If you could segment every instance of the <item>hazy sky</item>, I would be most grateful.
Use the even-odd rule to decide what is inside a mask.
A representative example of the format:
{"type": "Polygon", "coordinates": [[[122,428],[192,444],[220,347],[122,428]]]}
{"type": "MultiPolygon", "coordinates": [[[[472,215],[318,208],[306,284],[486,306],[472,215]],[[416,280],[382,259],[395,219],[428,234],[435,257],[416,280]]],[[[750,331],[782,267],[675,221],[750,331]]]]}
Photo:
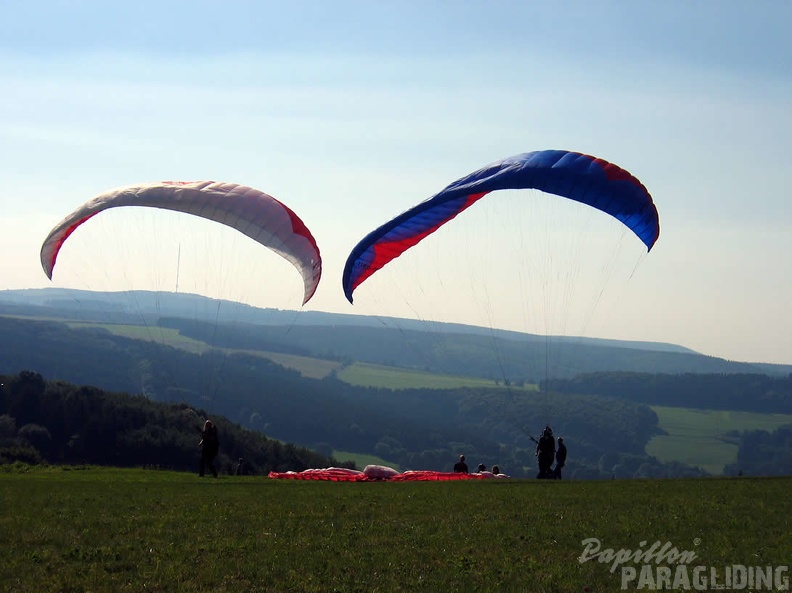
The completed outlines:
{"type": "MultiPolygon", "coordinates": [[[[161,278],[153,262],[178,271],[181,291],[204,291],[199,280],[217,265],[229,288],[221,296],[279,308],[300,308],[301,281],[287,263],[210,229],[165,217],[119,212],[96,217],[71,237],[73,252],[64,248],[51,283],[39,265],[40,243],[56,223],[88,198],[114,187],[146,181],[211,179],[253,185],[289,205],[311,229],[323,254],[324,272],[317,294],[305,309],[479,323],[533,332],[582,331],[597,337],[669,342],[732,360],[792,363],[792,209],[789,198],[792,145],[792,2],[758,0],[574,2],[559,3],[479,1],[326,2],[206,1],[67,2],[0,0],[0,289],[55,286],[101,289],[174,288],[174,280],[161,278]],[[556,274],[554,250],[542,255],[535,224],[553,230],[553,241],[588,229],[588,219],[567,226],[564,206],[551,205],[549,215],[532,209],[536,196],[512,196],[508,211],[499,210],[497,193],[450,224],[440,234],[362,285],[352,306],[341,291],[341,274],[348,252],[367,232],[489,161],[548,147],[594,154],[628,169],[648,187],[661,215],[661,238],[649,255],[618,229],[606,228],[633,257],[613,278],[581,257],[571,263],[573,276],[556,274]],[[538,295],[564,304],[543,324],[525,303],[538,295]],[[203,241],[203,252],[190,242],[189,233],[203,241]],[[198,254],[199,267],[191,271],[189,255],[198,254]],[[591,290],[578,300],[580,286],[591,290]]],[[[586,256],[597,249],[598,234],[575,248],[586,256]]]]}

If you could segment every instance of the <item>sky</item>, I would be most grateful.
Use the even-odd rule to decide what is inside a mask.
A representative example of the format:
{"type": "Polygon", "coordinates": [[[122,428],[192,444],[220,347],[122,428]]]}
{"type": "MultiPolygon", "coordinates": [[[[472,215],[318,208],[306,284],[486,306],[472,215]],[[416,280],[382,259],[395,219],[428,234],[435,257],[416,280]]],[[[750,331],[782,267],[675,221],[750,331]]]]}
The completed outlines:
{"type": "Polygon", "coordinates": [[[792,208],[788,195],[792,141],[792,3],[770,0],[504,2],[454,1],[162,1],[0,1],[0,290],[51,286],[111,290],[150,288],[208,293],[266,307],[301,310],[301,281],[290,264],[202,221],[184,221],[160,212],[106,212],[85,224],[65,245],[51,282],[41,269],[38,250],[51,228],[83,202],[113,187],[160,180],[219,180],[253,186],[286,203],[309,227],[323,254],[323,277],[315,297],[302,309],[490,325],[514,330],[672,343],[729,360],[792,364],[792,208]],[[353,306],[344,299],[340,278],[349,251],[370,231],[464,175],[501,158],[550,147],[593,154],[628,169],[648,188],[660,213],[661,237],[650,253],[614,226],[583,216],[555,200],[545,213],[533,209],[545,196],[490,196],[360,286],[353,306]],[[615,273],[587,260],[602,238],[616,238],[617,250],[631,252],[615,273]],[[576,245],[563,274],[555,249],[576,245]],[[175,281],[154,268],[161,264],[177,276],[175,281]]]}

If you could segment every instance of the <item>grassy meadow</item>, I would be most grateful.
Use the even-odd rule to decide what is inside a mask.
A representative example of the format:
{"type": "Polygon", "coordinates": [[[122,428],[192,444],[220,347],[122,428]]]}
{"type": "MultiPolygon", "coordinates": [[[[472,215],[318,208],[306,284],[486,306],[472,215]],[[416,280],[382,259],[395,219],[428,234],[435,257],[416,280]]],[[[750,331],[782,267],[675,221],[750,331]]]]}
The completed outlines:
{"type": "MultiPolygon", "coordinates": [[[[499,385],[494,380],[461,376],[445,375],[374,364],[357,362],[340,370],[337,375],[339,379],[353,385],[397,390],[402,389],[420,388],[427,389],[452,389],[464,387],[482,387],[491,388],[499,385]]],[[[532,384],[519,388],[511,387],[515,389],[537,390],[537,386],[532,384]]]]}
{"type": "Polygon", "coordinates": [[[310,357],[273,352],[257,351],[245,351],[250,354],[262,356],[284,367],[298,371],[303,376],[309,378],[321,379],[329,375],[335,370],[342,366],[340,362],[310,357]]]}
{"type": "MultiPolygon", "coordinates": [[[[261,356],[283,366],[298,371],[302,376],[321,379],[338,370],[338,379],[357,386],[393,389],[426,388],[439,389],[450,389],[462,387],[494,387],[498,384],[494,380],[442,375],[375,364],[357,362],[343,368],[340,362],[310,357],[273,352],[250,350],[235,350],[241,352],[261,356]]],[[[69,322],[70,327],[100,327],[116,335],[135,339],[150,340],[196,353],[205,352],[210,347],[203,342],[183,336],[176,329],[136,325],[114,324],[101,324],[94,322],[69,322]]],[[[537,385],[527,385],[524,389],[536,389],[537,385]]]]}
{"type": "Polygon", "coordinates": [[[101,328],[114,335],[138,340],[151,341],[164,345],[185,350],[194,353],[201,353],[206,351],[210,348],[206,343],[182,335],[177,329],[148,325],[139,325],[87,322],[68,322],[67,325],[72,328],[101,328]]]}
{"type": "Polygon", "coordinates": [[[674,460],[701,467],[710,473],[721,474],[724,466],[735,462],[738,448],[738,440],[737,432],[758,429],[772,431],[783,425],[792,423],[792,415],[778,414],[766,414],[735,411],[713,410],[702,410],[673,407],[651,406],[658,416],[660,427],[669,434],[654,437],[648,444],[646,448],[647,453],[665,462],[674,460]]]}
{"type": "MultiPolygon", "coordinates": [[[[135,339],[152,341],[165,345],[195,353],[205,352],[211,348],[205,342],[184,336],[177,329],[154,326],[118,324],[101,324],[94,322],[69,322],[69,327],[100,327],[115,335],[135,339]]],[[[254,350],[226,349],[230,352],[241,352],[266,358],[284,367],[296,370],[306,377],[321,379],[340,367],[341,363],[333,361],[310,357],[273,352],[254,350]]]]}
{"type": "Polygon", "coordinates": [[[10,465],[0,469],[0,523],[4,542],[0,563],[0,591],[36,592],[53,591],[326,592],[469,591],[592,592],[620,590],[620,569],[610,572],[610,563],[578,562],[586,538],[599,538],[603,548],[634,549],[659,541],[696,554],[694,565],[721,567],[736,564],[759,566],[788,564],[792,553],[792,520],[787,510],[792,478],[566,482],[526,480],[398,483],[349,483],[282,481],[259,476],[204,478],[182,473],[102,468],[31,468],[10,465]]]}

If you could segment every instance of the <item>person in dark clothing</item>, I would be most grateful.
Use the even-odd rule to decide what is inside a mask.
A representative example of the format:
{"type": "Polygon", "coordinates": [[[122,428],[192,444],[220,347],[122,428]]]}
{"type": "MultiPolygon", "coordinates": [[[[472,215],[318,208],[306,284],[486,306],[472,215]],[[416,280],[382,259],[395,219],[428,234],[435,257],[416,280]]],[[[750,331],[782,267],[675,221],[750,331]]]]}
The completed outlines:
{"type": "Polygon", "coordinates": [[[206,467],[210,470],[213,476],[217,478],[217,472],[214,461],[219,451],[219,440],[216,426],[214,425],[212,421],[207,419],[201,432],[202,438],[199,444],[201,450],[201,454],[199,468],[199,476],[203,478],[206,467]]]}
{"type": "Polygon", "coordinates": [[[542,435],[537,443],[536,454],[539,471],[536,479],[550,479],[553,477],[552,466],[555,455],[555,440],[550,426],[546,426],[542,433],[542,435]]]}
{"type": "Polygon", "coordinates": [[[558,437],[557,441],[558,443],[558,448],[555,456],[556,464],[554,470],[554,478],[559,480],[562,479],[561,470],[565,466],[565,462],[567,457],[567,449],[564,443],[563,437],[558,437]]]}
{"type": "Polygon", "coordinates": [[[458,461],[454,466],[453,471],[456,473],[465,473],[465,474],[469,473],[468,467],[465,461],[465,456],[461,454],[458,461]]]}

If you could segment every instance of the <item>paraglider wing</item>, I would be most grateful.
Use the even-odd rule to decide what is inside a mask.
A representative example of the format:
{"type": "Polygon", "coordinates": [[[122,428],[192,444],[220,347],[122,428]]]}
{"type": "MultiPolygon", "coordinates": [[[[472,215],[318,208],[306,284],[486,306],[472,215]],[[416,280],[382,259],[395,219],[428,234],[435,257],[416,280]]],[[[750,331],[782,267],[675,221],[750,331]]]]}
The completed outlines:
{"type": "Polygon", "coordinates": [[[516,155],[491,164],[454,182],[435,195],[371,232],[353,248],[346,262],[342,282],[345,295],[351,304],[354,290],[375,272],[451,220],[490,192],[509,189],[535,189],[570,199],[596,208],[616,218],[629,228],[651,250],[659,236],[659,217],[651,196],[644,186],[628,172],[609,162],[589,155],[561,150],[545,150],[516,155]]]}
{"type": "Polygon", "coordinates": [[[110,191],[91,199],[69,215],[52,230],[43,243],[40,255],[42,267],[51,280],[59,251],[67,239],[78,227],[97,214],[109,208],[128,206],[152,207],[186,213],[221,223],[235,229],[277,253],[294,265],[301,274],[304,282],[304,305],[314,295],[321,277],[322,265],[320,253],[313,236],[300,218],[281,202],[261,191],[241,185],[209,181],[189,182],[164,181],[156,183],[129,186],[110,191]]]}

